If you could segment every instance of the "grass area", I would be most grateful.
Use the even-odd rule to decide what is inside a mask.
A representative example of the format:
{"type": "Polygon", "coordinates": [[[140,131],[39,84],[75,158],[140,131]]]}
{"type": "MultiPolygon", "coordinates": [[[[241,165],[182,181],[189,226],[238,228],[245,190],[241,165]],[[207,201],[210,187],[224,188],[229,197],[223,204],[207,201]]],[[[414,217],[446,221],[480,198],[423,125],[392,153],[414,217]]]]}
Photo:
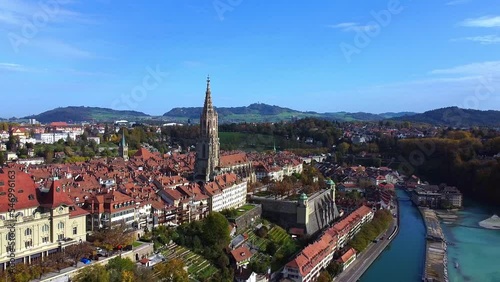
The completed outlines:
{"type": "Polygon", "coordinates": [[[236,217],[238,217],[242,215],[248,211],[249,211],[256,207],[254,205],[246,204],[245,205],[236,209],[237,213],[236,217]]]}
{"type": "Polygon", "coordinates": [[[286,200],[293,201],[295,201],[299,199],[300,198],[300,194],[298,193],[296,194],[294,194],[286,198],[286,200]]]}
{"type": "Polygon", "coordinates": [[[262,197],[266,197],[272,195],[272,193],[268,191],[260,191],[256,193],[254,193],[255,196],[262,197]]]}
{"type": "Polygon", "coordinates": [[[293,255],[299,251],[302,247],[299,242],[293,239],[284,229],[280,227],[275,225],[269,231],[266,238],[262,238],[256,235],[252,230],[248,230],[247,233],[249,235],[248,242],[258,249],[258,253],[252,257],[252,260],[259,260],[261,261],[269,258],[270,254],[266,253],[266,250],[269,244],[273,243],[279,248],[272,255],[271,264],[271,268],[273,272],[279,269],[291,259],[293,255]]]}
{"type": "Polygon", "coordinates": [[[199,280],[203,281],[209,278],[218,271],[210,262],[201,256],[184,247],[173,244],[169,246],[166,250],[161,253],[166,257],[167,261],[176,258],[182,260],[188,269],[188,274],[190,275],[190,279],[199,280]]]}
{"type": "Polygon", "coordinates": [[[138,241],[134,241],[132,244],[132,245],[134,248],[139,246],[143,244],[143,243],[138,241]]]}

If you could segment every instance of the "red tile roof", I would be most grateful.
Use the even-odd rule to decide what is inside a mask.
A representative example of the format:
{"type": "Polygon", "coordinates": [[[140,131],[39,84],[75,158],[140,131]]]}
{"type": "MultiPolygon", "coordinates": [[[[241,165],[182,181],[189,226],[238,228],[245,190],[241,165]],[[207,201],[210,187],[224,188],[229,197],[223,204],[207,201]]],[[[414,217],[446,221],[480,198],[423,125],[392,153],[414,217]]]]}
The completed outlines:
{"type": "Polygon", "coordinates": [[[345,263],[352,257],[356,255],[356,251],[352,248],[351,248],[346,252],[338,259],[341,263],[345,263]]]}
{"type": "Polygon", "coordinates": [[[27,208],[38,207],[39,205],[37,194],[37,190],[34,182],[29,175],[14,168],[11,169],[5,168],[0,170],[0,212],[7,212],[9,209],[9,201],[11,197],[9,197],[9,175],[15,175],[13,177],[15,181],[14,194],[18,201],[15,204],[15,210],[23,209],[27,208]]]}
{"type": "Polygon", "coordinates": [[[231,251],[231,254],[237,263],[238,263],[251,258],[253,255],[249,249],[245,246],[241,246],[231,251]]]}

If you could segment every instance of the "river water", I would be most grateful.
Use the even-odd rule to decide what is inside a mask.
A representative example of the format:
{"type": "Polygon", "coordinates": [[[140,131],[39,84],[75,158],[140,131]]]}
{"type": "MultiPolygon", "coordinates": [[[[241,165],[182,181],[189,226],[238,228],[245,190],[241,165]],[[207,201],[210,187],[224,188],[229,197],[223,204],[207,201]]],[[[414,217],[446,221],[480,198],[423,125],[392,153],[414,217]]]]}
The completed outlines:
{"type": "MultiPolygon", "coordinates": [[[[500,208],[484,206],[474,202],[465,200],[463,210],[455,213],[458,217],[452,225],[441,222],[444,234],[449,244],[447,249],[449,282],[466,282],[470,281],[487,282],[500,282],[500,230],[490,230],[479,227],[478,222],[487,218],[496,213],[500,215],[500,208]],[[457,261],[459,268],[454,268],[457,261]]],[[[400,207],[400,232],[387,248],[359,280],[363,282],[370,282],[387,281],[402,282],[421,281],[425,256],[425,226],[422,218],[416,207],[409,201],[405,191],[397,189],[400,207]]]]}
{"type": "Polygon", "coordinates": [[[455,222],[455,225],[441,224],[446,238],[449,243],[447,252],[448,256],[448,270],[450,282],[474,281],[487,282],[496,282],[500,281],[500,230],[491,230],[478,227],[478,222],[490,217],[494,213],[499,213],[498,208],[484,206],[473,202],[465,201],[464,205],[464,209],[457,213],[458,218],[455,222]],[[458,262],[458,268],[455,268],[455,262],[458,262]]]}
{"type": "Polygon", "coordinates": [[[385,281],[404,282],[421,281],[425,257],[425,227],[424,222],[418,210],[409,199],[408,195],[403,190],[397,189],[396,192],[399,200],[400,214],[400,232],[359,280],[363,282],[378,282],[385,281]]]}

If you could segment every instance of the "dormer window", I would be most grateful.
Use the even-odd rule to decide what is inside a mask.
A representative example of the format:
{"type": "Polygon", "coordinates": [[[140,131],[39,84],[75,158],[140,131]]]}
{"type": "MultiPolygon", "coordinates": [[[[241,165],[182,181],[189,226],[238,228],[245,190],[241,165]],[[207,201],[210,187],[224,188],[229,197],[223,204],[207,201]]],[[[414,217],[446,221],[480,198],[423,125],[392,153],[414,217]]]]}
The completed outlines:
{"type": "Polygon", "coordinates": [[[33,194],[30,194],[28,197],[29,200],[34,200],[35,198],[33,194]]]}

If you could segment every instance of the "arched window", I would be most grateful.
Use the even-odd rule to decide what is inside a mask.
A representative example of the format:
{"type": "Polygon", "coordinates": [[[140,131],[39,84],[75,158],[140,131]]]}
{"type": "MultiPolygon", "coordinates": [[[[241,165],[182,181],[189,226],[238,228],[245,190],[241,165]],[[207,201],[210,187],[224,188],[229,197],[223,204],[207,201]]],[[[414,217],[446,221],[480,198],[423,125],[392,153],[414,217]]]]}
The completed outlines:
{"type": "Polygon", "coordinates": [[[46,224],[42,226],[42,232],[48,232],[49,230],[49,226],[50,225],[46,224]]]}
{"type": "Polygon", "coordinates": [[[32,229],[31,228],[27,228],[25,231],[25,236],[31,236],[32,234],[32,229]]]}
{"type": "Polygon", "coordinates": [[[64,227],[64,222],[59,222],[58,227],[58,229],[63,229],[64,227]]]}

